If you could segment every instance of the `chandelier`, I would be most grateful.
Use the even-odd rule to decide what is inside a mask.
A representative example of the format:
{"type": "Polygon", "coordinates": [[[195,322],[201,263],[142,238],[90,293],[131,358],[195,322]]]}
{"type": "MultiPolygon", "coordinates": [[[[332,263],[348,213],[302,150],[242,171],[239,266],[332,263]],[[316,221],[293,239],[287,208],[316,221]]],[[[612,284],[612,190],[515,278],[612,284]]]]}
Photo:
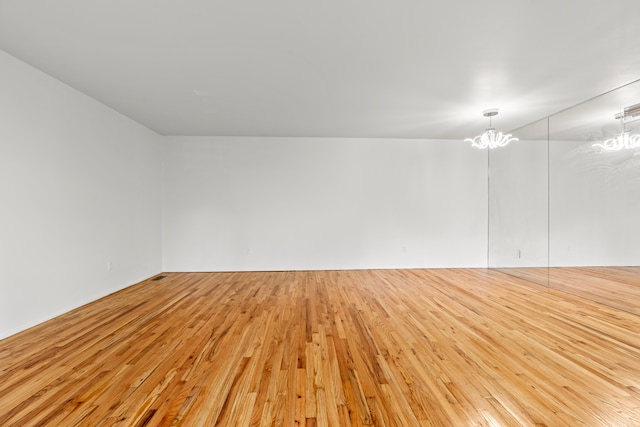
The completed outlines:
{"type": "Polygon", "coordinates": [[[632,134],[625,129],[626,122],[637,120],[638,116],[640,116],[640,104],[637,104],[626,108],[621,112],[616,114],[614,117],[620,120],[622,132],[615,137],[607,139],[601,143],[592,144],[592,146],[603,151],[611,152],[620,151],[624,149],[631,149],[640,148],[640,134],[632,134]]]}
{"type": "Polygon", "coordinates": [[[593,147],[601,149],[603,151],[620,151],[624,149],[631,149],[640,148],[640,134],[631,134],[628,132],[623,131],[614,138],[610,138],[600,143],[593,144],[593,147]]]}
{"type": "Polygon", "coordinates": [[[470,142],[473,147],[480,149],[484,149],[488,148],[491,149],[505,146],[512,141],[518,141],[518,138],[512,137],[512,134],[504,134],[500,132],[496,132],[492,125],[492,117],[497,115],[499,110],[496,108],[483,111],[483,116],[489,117],[489,127],[482,134],[472,138],[466,138],[464,142],[470,142]]]}

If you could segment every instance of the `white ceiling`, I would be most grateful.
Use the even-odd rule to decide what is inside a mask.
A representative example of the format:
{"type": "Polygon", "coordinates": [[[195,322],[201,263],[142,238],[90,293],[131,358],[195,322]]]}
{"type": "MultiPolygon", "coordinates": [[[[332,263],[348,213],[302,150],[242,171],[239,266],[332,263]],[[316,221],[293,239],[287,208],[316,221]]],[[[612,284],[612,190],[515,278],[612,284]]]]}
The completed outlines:
{"type": "Polygon", "coordinates": [[[500,107],[501,113],[493,122],[499,130],[510,131],[640,77],[640,0],[461,0],[455,1],[391,0],[0,0],[0,45],[2,49],[164,135],[232,135],[257,136],[460,138],[473,136],[487,126],[481,112],[488,107],[500,107]]]}

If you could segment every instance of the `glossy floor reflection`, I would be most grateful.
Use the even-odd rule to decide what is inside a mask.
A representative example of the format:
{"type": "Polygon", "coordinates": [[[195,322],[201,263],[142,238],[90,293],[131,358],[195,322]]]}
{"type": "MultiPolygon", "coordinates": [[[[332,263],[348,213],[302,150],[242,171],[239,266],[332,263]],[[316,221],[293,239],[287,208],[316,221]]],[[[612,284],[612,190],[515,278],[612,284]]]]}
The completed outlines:
{"type": "Polygon", "coordinates": [[[495,270],[541,285],[565,292],[635,314],[640,315],[640,267],[634,266],[624,267],[580,267],[528,268],[504,268],[495,270]]]}

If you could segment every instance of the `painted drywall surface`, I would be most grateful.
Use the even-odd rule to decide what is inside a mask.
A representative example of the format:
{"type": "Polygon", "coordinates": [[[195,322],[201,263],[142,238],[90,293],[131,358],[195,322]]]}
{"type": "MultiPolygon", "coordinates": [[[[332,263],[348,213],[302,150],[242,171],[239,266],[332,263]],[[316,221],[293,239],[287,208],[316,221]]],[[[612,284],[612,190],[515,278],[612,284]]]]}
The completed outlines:
{"type": "Polygon", "coordinates": [[[548,145],[546,140],[520,140],[498,150],[491,150],[489,162],[490,173],[489,196],[489,266],[494,268],[517,267],[547,267],[548,260],[548,145]]]}
{"type": "Polygon", "coordinates": [[[640,155],[632,150],[609,153],[602,152],[592,147],[593,142],[579,141],[551,141],[549,163],[550,179],[549,202],[549,244],[550,266],[640,266],[640,195],[640,155]]]}
{"type": "Polygon", "coordinates": [[[118,113],[0,51],[0,204],[0,337],[7,336],[153,275],[161,270],[160,153],[159,136],[118,113]]]}
{"type": "Polygon", "coordinates": [[[163,242],[165,271],[219,271],[436,267],[486,267],[487,209],[486,153],[471,148],[461,141],[398,140],[316,138],[163,137],[163,242]]]}

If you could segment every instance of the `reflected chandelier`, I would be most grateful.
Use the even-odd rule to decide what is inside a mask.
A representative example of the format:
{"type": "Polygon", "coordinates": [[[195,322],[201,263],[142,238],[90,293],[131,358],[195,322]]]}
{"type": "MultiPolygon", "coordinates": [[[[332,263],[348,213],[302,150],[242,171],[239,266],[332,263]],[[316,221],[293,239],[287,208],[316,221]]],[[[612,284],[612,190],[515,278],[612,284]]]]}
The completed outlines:
{"type": "Polygon", "coordinates": [[[640,103],[633,106],[625,108],[622,112],[615,115],[615,118],[620,120],[622,128],[622,132],[615,137],[607,139],[601,143],[592,144],[592,146],[606,152],[619,151],[626,149],[631,149],[640,148],[640,134],[630,134],[625,128],[625,124],[629,121],[636,119],[640,116],[640,103]]]}
{"type": "Polygon", "coordinates": [[[500,132],[496,132],[492,125],[492,117],[497,115],[499,110],[497,108],[494,108],[483,111],[483,116],[489,117],[489,127],[482,134],[472,138],[466,138],[464,142],[470,142],[472,146],[480,149],[484,149],[488,148],[491,149],[505,146],[512,141],[518,141],[519,139],[514,137],[510,134],[504,134],[500,132]]]}
{"type": "Polygon", "coordinates": [[[601,149],[603,151],[619,151],[625,149],[631,149],[640,148],[640,135],[636,134],[630,134],[629,132],[623,131],[614,138],[610,138],[600,143],[593,144],[593,147],[601,149]]]}

